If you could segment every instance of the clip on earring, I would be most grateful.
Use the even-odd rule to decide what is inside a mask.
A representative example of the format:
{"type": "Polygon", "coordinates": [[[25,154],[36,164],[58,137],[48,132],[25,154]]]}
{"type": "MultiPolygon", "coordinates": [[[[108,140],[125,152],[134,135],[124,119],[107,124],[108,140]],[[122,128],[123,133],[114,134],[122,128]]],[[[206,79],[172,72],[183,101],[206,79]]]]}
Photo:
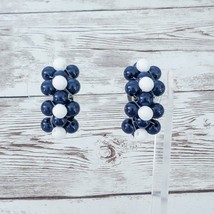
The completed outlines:
{"type": "Polygon", "coordinates": [[[144,59],[141,59],[132,66],[128,66],[124,71],[124,76],[128,81],[125,86],[125,90],[127,94],[128,100],[129,102],[126,104],[124,109],[125,113],[129,118],[125,119],[122,123],[121,127],[124,132],[128,134],[132,134],[136,140],[146,140],[149,134],[154,135],[160,132],[161,128],[161,124],[157,119],[163,116],[164,112],[164,107],[159,103],[153,101],[156,96],[161,96],[165,91],[165,86],[163,82],[158,79],[161,77],[161,70],[156,66],[149,66],[148,62],[144,59]]]}
{"type": "Polygon", "coordinates": [[[66,133],[73,133],[77,131],[79,127],[78,121],[74,118],[80,111],[80,107],[78,103],[73,100],[73,95],[78,93],[80,89],[80,82],[76,79],[79,75],[79,71],[78,67],[74,65],[70,65],[66,66],[66,62],[64,58],[59,58],[54,60],[53,66],[49,66],[45,67],[42,71],[42,76],[44,81],[41,85],[41,92],[47,96],[52,95],[52,99],[44,101],[41,106],[41,112],[47,117],[42,120],[41,125],[41,129],[46,132],[51,133],[52,131],[52,136],[56,139],[61,139],[65,137],[66,133]]]}

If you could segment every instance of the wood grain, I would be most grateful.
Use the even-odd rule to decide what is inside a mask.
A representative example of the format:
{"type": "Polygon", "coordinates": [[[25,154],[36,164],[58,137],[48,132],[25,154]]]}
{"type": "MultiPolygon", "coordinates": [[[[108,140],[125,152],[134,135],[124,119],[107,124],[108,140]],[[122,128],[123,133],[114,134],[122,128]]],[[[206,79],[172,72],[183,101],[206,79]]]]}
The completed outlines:
{"type": "Polygon", "coordinates": [[[138,9],[136,10],[151,8],[172,8],[177,7],[181,8],[188,7],[209,7],[214,6],[213,0],[198,0],[180,1],[176,1],[164,0],[164,3],[157,0],[144,1],[134,0],[131,1],[127,0],[117,0],[113,1],[109,0],[105,0],[101,1],[95,0],[86,1],[82,0],[52,0],[48,1],[42,0],[33,0],[29,1],[25,0],[10,0],[12,1],[1,0],[0,9],[0,13],[26,13],[37,12],[42,13],[40,12],[65,11],[79,11],[102,10],[125,10],[138,9]]]}
{"type": "MultiPolygon", "coordinates": [[[[136,143],[127,135],[123,134],[120,128],[121,121],[125,118],[123,107],[126,102],[125,95],[110,95],[77,96],[76,100],[80,103],[82,110],[78,118],[81,127],[79,132],[61,141],[53,141],[50,136],[45,134],[40,130],[39,123],[43,116],[39,111],[40,105],[44,98],[8,98],[0,99],[1,122],[0,129],[0,159],[1,163],[0,174],[0,197],[68,196],[79,196],[122,193],[148,192],[151,188],[151,181],[153,146],[151,142],[145,143],[136,143]]],[[[213,128],[214,108],[210,100],[214,99],[212,91],[203,92],[179,93],[175,95],[173,140],[172,151],[172,160],[170,184],[170,190],[214,189],[213,177],[214,169],[213,161],[214,157],[213,140],[214,142],[213,128]]]]}
{"type": "MultiPolygon", "coordinates": [[[[96,214],[100,213],[105,214],[131,214],[129,213],[141,214],[142,212],[146,214],[150,213],[151,198],[148,194],[143,196],[125,196],[105,198],[88,199],[66,200],[67,199],[61,200],[8,200],[0,201],[0,214],[60,214],[68,214],[72,213],[79,214],[92,213],[96,214]]],[[[212,214],[214,210],[214,206],[213,202],[214,198],[214,194],[208,193],[197,193],[193,194],[189,194],[169,195],[169,213],[172,214],[202,214],[200,213],[212,214]]]]}

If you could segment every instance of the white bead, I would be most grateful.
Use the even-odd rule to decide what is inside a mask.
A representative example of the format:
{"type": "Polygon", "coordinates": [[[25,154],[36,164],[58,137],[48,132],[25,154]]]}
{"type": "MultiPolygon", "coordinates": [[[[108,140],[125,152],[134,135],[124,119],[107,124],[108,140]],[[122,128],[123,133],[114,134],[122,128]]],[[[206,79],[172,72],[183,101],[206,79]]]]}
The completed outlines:
{"type": "Polygon", "coordinates": [[[55,89],[60,90],[64,90],[65,89],[67,85],[67,81],[65,77],[60,75],[56,76],[55,76],[52,81],[52,83],[55,89]]]}
{"type": "Polygon", "coordinates": [[[141,107],[140,107],[138,111],[138,115],[141,119],[145,121],[150,121],[148,120],[152,119],[153,115],[153,112],[151,108],[147,106],[143,106],[141,107]]]}
{"type": "Polygon", "coordinates": [[[147,139],[148,135],[147,131],[145,129],[141,128],[142,129],[137,129],[134,133],[134,137],[136,140],[143,141],[147,139]]]}
{"type": "Polygon", "coordinates": [[[151,91],[154,87],[154,82],[151,78],[147,77],[142,77],[144,78],[141,78],[139,82],[139,86],[143,92],[147,92],[151,91]]]}
{"type": "Polygon", "coordinates": [[[61,70],[65,70],[66,68],[66,60],[64,58],[58,57],[60,58],[56,58],[53,63],[53,65],[54,69],[58,71],[61,70]]]}
{"type": "Polygon", "coordinates": [[[58,139],[63,139],[65,137],[66,133],[65,129],[61,127],[56,127],[52,130],[52,134],[53,138],[58,139]]]}
{"type": "Polygon", "coordinates": [[[145,59],[141,59],[137,61],[136,66],[137,69],[142,72],[142,71],[147,72],[150,68],[148,61],[145,59]]]}
{"type": "Polygon", "coordinates": [[[65,117],[67,113],[67,109],[64,105],[60,104],[58,104],[54,106],[52,112],[54,116],[60,119],[65,117]]]}

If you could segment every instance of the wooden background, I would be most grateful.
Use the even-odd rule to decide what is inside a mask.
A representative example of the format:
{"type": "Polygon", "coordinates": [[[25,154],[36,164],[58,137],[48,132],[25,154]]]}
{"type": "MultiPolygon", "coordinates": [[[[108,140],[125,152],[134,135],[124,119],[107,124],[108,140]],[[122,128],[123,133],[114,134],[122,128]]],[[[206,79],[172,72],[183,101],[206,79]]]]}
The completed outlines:
{"type": "Polygon", "coordinates": [[[149,212],[150,200],[153,147],[152,143],[136,143],[120,131],[120,124],[124,117],[123,108],[125,101],[123,71],[125,67],[140,58],[147,58],[152,64],[160,66],[163,71],[173,71],[175,84],[172,154],[170,181],[170,214],[178,213],[189,214],[214,213],[214,93],[214,60],[213,56],[214,46],[214,0],[171,1],[109,0],[102,1],[68,0],[10,0],[0,0],[0,111],[1,115],[0,134],[0,214],[28,214],[36,213],[43,214],[94,213],[123,214],[149,212]],[[40,111],[41,102],[45,99],[39,91],[41,80],[40,73],[43,67],[50,64],[56,56],[64,56],[68,62],[78,65],[81,71],[80,79],[82,87],[81,92],[74,98],[81,104],[81,114],[77,117],[80,124],[80,131],[62,141],[54,141],[40,130],[39,124],[43,116],[40,111]]]}

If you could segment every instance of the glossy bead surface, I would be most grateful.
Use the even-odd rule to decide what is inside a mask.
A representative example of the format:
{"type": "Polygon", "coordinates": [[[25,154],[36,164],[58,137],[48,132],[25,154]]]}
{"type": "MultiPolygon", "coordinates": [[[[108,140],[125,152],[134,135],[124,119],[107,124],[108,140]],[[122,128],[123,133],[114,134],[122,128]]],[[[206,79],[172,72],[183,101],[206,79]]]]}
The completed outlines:
{"type": "Polygon", "coordinates": [[[147,139],[148,135],[148,133],[145,129],[141,128],[139,129],[137,129],[134,133],[134,137],[136,140],[143,141],[147,139]]]}
{"type": "Polygon", "coordinates": [[[51,119],[49,118],[44,118],[41,122],[41,127],[43,131],[47,132],[51,132],[53,129],[53,127],[51,123],[51,119]]]}
{"type": "Polygon", "coordinates": [[[164,113],[164,109],[162,105],[158,103],[153,103],[151,106],[151,107],[153,111],[153,118],[158,118],[162,117],[164,113]]]}
{"type": "Polygon", "coordinates": [[[137,81],[133,80],[130,80],[130,82],[129,80],[125,86],[125,90],[127,94],[131,96],[136,95],[139,91],[140,89],[137,81]]]}
{"type": "Polygon", "coordinates": [[[125,133],[130,134],[134,133],[135,129],[134,127],[131,119],[126,119],[122,122],[121,127],[122,129],[125,133]]]}
{"type": "Polygon", "coordinates": [[[53,102],[56,104],[66,104],[68,101],[68,93],[65,91],[56,91],[53,96],[53,102]]]}
{"type": "Polygon", "coordinates": [[[138,106],[134,103],[136,102],[128,102],[125,106],[124,110],[127,116],[132,117],[136,116],[138,113],[138,106]]]}
{"type": "Polygon", "coordinates": [[[44,80],[52,79],[56,70],[52,67],[50,66],[45,67],[42,71],[42,76],[44,80]]]}
{"type": "Polygon", "coordinates": [[[161,128],[161,127],[160,123],[156,120],[152,119],[150,124],[147,128],[146,126],[146,130],[149,134],[154,135],[160,132],[161,128]]]}
{"type": "Polygon", "coordinates": [[[139,104],[137,105],[144,106],[150,106],[152,104],[153,100],[153,95],[151,93],[145,92],[143,92],[135,98],[135,101],[139,104]]]}
{"type": "Polygon", "coordinates": [[[158,96],[162,95],[165,91],[165,87],[164,83],[159,80],[157,80],[153,83],[155,84],[153,90],[152,90],[154,95],[157,96],[158,96]]]}
{"type": "Polygon", "coordinates": [[[80,111],[80,106],[77,102],[73,101],[71,102],[67,105],[67,111],[68,109],[67,116],[69,117],[73,117],[77,115],[80,111]]]}
{"type": "Polygon", "coordinates": [[[154,81],[150,78],[148,77],[144,77],[140,79],[139,84],[140,89],[144,92],[149,92],[153,89],[154,85],[154,81]]]}
{"type": "Polygon", "coordinates": [[[45,95],[50,95],[54,94],[55,90],[56,91],[52,84],[52,81],[50,80],[45,80],[41,85],[41,92],[45,95]]]}
{"type": "Polygon", "coordinates": [[[66,68],[66,70],[70,77],[75,78],[77,78],[79,75],[79,68],[75,65],[68,65],[66,68]]]}
{"type": "Polygon", "coordinates": [[[55,127],[52,131],[52,135],[54,139],[62,139],[66,136],[66,132],[64,128],[60,127],[55,127]]]}
{"type": "Polygon", "coordinates": [[[60,127],[64,126],[67,122],[68,121],[66,117],[61,119],[58,118],[54,116],[52,118],[52,122],[54,126],[60,126],[60,127]]]}
{"type": "Polygon", "coordinates": [[[60,75],[56,76],[55,76],[52,81],[52,85],[53,85],[55,89],[60,90],[64,90],[67,86],[67,81],[65,77],[60,75]]]}
{"type": "Polygon", "coordinates": [[[65,70],[66,66],[66,60],[64,58],[60,57],[58,58],[56,58],[53,63],[53,65],[54,69],[58,71],[61,70],[65,70]]]}
{"type": "Polygon", "coordinates": [[[151,66],[149,70],[149,72],[153,77],[155,79],[159,79],[161,76],[161,71],[159,67],[155,66],[151,66]]]}
{"type": "Polygon", "coordinates": [[[135,66],[128,66],[124,71],[124,75],[125,79],[129,80],[134,79],[136,79],[139,73],[140,73],[135,66]]]}
{"type": "Polygon", "coordinates": [[[49,116],[53,115],[52,114],[52,110],[54,106],[54,104],[49,100],[45,101],[44,101],[41,106],[41,111],[44,115],[49,116]]]}
{"type": "Polygon", "coordinates": [[[69,133],[75,133],[79,128],[79,124],[77,120],[76,119],[72,119],[74,120],[68,122],[65,127],[66,131],[69,133]]]}
{"type": "Polygon", "coordinates": [[[72,78],[68,80],[67,90],[72,94],[74,94],[78,93],[80,89],[80,85],[79,81],[73,78],[72,78]]]}
{"type": "Polygon", "coordinates": [[[68,79],[68,75],[67,72],[63,71],[59,70],[61,71],[57,71],[54,73],[54,77],[58,76],[62,76],[66,78],[67,79],[68,79]]]}
{"type": "Polygon", "coordinates": [[[144,71],[144,72],[148,71],[150,67],[148,61],[145,59],[141,59],[136,62],[136,67],[140,72],[144,71]]]}
{"type": "Polygon", "coordinates": [[[147,72],[140,72],[137,77],[139,79],[144,78],[142,77],[147,77],[152,78],[150,74],[147,72]]]}
{"type": "Polygon", "coordinates": [[[150,123],[150,121],[145,121],[138,117],[134,117],[136,118],[133,118],[135,126],[139,128],[143,128],[147,127],[150,123]]]}
{"type": "Polygon", "coordinates": [[[58,104],[54,106],[53,111],[52,111],[54,116],[60,119],[65,117],[67,113],[67,109],[64,105],[60,104],[58,104]]]}
{"type": "Polygon", "coordinates": [[[147,106],[143,106],[141,107],[140,107],[138,111],[138,115],[140,118],[141,119],[145,121],[147,121],[151,120],[153,116],[153,112],[151,108],[147,106]]]}

